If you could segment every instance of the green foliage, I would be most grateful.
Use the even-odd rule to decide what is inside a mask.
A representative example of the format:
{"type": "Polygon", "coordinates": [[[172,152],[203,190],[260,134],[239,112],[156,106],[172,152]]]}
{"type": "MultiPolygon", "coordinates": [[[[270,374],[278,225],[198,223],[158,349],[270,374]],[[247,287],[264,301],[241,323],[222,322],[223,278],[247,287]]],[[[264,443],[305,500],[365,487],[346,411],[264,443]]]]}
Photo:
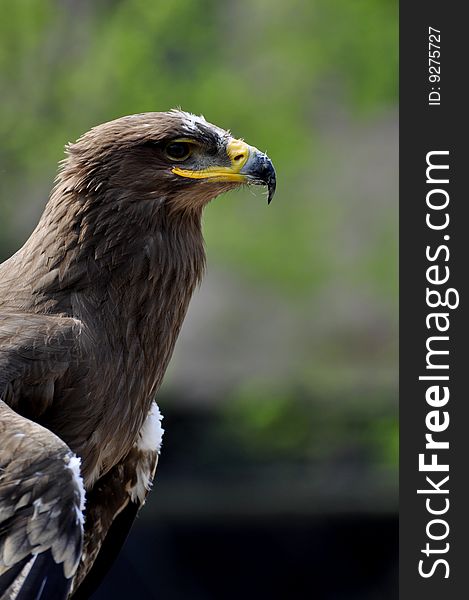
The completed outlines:
{"type": "Polygon", "coordinates": [[[397,469],[398,453],[398,428],[392,403],[389,398],[380,398],[378,390],[364,392],[346,405],[336,396],[330,393],[320,397],[311,395],[312,391],[296,386],[275,386],[267,382],[250,382],[240,388],[223,409],[225,428],[223,435],[227,435],[249,455],[265,461],[294,460],[301,462],[323,463],[327,461],[353,461],[358,457],[377,468],[388,468],[397,469]]]}
{"type": "MultiPolygon", "coordinates": [[[[7,216],[12,192],[27,193],[40,178],[46,189],[65,143],[96,123],[127,113],[182,107],[205,116],[269,152],[278,168],[279,189],[275,204],[269,211],[247,193],[219,200],[206,217],[206,235],[213,255],[241,270],[289,292],[307,292],[327,279],[333,269],[334,255],[323,251],[339,216],[327,198],[317,196],[313,179],[317,149],[315,113],[330,102],[346,104],[352,111],[374,113],[396,101],[397,53],[397,5],[389,0],[338,0],[294,1],[242,0],[238,2],[181,0],[177,2],[134,0],[99,3],[64,3],[52,0],[20,0],[14,3],[1,0],[0,83],[3,98],[0,125],[2,187],[0,191],[1,212],[7,216]],[[240,245],[239,232],[247,231],[240,245]]],[[[365,275],[390,292],[388,273],[395,261],[396,246],[372,247],[365,275]]]]}

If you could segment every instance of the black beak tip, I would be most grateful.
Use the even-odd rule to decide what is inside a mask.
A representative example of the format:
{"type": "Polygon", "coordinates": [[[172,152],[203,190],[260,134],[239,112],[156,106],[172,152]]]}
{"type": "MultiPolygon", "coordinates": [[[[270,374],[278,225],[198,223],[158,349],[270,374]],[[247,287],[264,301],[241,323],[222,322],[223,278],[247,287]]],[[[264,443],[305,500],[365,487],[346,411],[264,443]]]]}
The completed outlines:
{"type": "Polygon", "coordinates": [[[272,163],[270,159],[264,154],[263,159],[261,179],[263,183],[267,186],[268,191],[268,195],[267,202],[269,206],[275,193],[276,187],[276,173],[272,163]]]}
{"type": "Polygon", "coordinates": [[[266,154],[256,151],[256,152],[246,165],[246,169],[244,173],[248,176],[250,182],[256,185],[261,185],[266,186],[268,191],[267,200],[268,204],[270,204],[275,193],[276,187],[276,173],[271,160],[270,160],[266,154]]]}
{"type": "Polygon", "coordinates": [[[267,202],[269,206],[275,193],[276,187],[276,180],[275,171],[273,171],[273,176],[267,181],[268,194],[267,202]]]}

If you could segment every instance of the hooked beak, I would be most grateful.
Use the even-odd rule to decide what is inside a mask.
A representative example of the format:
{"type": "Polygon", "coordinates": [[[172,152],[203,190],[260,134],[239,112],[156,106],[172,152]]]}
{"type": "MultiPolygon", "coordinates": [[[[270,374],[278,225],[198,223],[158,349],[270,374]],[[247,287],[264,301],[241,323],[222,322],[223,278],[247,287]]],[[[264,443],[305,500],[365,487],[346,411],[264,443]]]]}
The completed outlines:
{"type": "Polygon", "coordinates": [[[260,152],[257,148],[248,145],[243,140],[231,139],[226,146],[226,152],[229,158],[230,166],[211,166],[197,171],[185,169],[178,167],[173,167],[172,172],[183,177],[195,179],[208,179],[219,182],[235,182],[259,185],[265,185],[268,190],[268,204],[270,204],[276,189],[276,174],[272,163],[265,153],[260,152]]]}
{"type": "Polygon", "coordinates": [[[258,185],[265,185],[268,190],[268,204],[270,204],[276,189],[276,173],[272,163],[265,153],[261,152],[254,147],[250,147],[250,154],[248,159],[240,171],[240,173],[246,177],[248,182],[258,185]]]}

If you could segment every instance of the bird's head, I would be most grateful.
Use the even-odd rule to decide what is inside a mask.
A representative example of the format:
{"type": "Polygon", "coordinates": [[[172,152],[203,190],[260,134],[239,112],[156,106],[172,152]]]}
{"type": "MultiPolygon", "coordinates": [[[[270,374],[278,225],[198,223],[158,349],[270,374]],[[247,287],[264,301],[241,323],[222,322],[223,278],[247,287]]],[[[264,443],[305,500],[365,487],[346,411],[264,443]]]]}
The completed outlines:
{"type": "Polygon", "coordinates": [[[126,116],[98,126],[92,129],[67,148],[69,155],[64,165],[67,177],[72,177],[74,189],[117,197],[133,202],[140,200],[166,205],[171,212],[199,210],[209,201],[221,193],[244,184],[265,185],[268,189],[268,202],[273,198],[276,182],[275,171],[271,161],[265,154],[241,140],[233,138],[230,133],[209,123],[203,118],[178,110],[166,112],[155,112],[126,116]]]}

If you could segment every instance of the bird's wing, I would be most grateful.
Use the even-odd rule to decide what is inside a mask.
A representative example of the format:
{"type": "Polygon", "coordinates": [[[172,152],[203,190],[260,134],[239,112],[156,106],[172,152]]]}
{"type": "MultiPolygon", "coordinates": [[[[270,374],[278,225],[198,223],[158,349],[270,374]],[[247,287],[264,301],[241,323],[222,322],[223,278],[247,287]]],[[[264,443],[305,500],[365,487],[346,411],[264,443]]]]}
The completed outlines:
{"type": "Polygon", "coordinates": [[[65,598],[80,557],[83,535],[81,514],[83,495],[79,475],[79,460],[62,440],[35,422],[51,405],[54,399],[56,382],[69,368],[74,359],[81,328],[79,321],[65,317],[25,313],[3,309],[0,318],[0,600],[21,600],[28,598],[65,598]]]}
{"type": "Polygon", "coordinates": [[[82,557],[73,585],[72,596],[74,600],[86,600],[97,588],[113,563],[126,539],[138,511],[144,503],[152,484],[156,469],[163,431],[160,424],[161,418],[157,405],[153,403],[135,445],[124,459],[113,467],[106,475],[99,479],[87,495],[86,525],[84,545],[82,557]]]}
{"type": "Polygon", "coordinates": [[[76,354],[80,338],[83,334],[83,328],[80,321],[68,317],[3,311],[0,315],[0,398],[17,412],[33,420],[38,420],[53,402],[56,382],[70,367],[76,354]]]}
{"type": "Polygon", "coordinates": [[[43,427],[19,415],[0,399],[0,600],[61,600],[66,598],[81,556],[83,537],[83,523],[84,491],[79,473],[79,460],[61,439],[43,427]]]}

